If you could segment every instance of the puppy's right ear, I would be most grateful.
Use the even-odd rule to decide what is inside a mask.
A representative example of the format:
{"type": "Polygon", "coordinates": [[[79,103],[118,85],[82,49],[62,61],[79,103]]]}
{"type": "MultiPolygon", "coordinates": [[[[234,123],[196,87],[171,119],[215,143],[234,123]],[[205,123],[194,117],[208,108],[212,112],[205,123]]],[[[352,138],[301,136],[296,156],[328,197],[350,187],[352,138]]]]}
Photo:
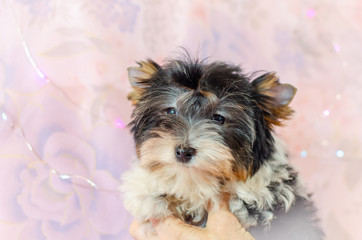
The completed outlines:
{"type": "Polygon", "coordinates": [[[139,66],[135,67],[129,67],[128,70],[128,74],[129,80],[133,88],[133,91],[128,94],[128,99],[131,100],[133,105],[137,104],[142,95],[149,85],[148,81],[161,67],[151,59],[146,60],[148,61],[142,61],[138,62],[139,66]]]}

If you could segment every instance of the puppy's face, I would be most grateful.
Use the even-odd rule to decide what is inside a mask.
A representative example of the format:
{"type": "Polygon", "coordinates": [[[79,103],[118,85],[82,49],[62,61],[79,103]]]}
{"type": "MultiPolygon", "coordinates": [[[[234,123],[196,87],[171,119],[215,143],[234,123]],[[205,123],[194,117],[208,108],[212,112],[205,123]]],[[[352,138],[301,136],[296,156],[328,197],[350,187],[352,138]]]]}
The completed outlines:
{"type": "Polygon", "coordinates": [[[139,67],[129,68],[129,77],[134,90],[128,97],[136,104],[131,124],[141,165],[153,171],[170,171],[176,174],[181,174],[185,171],[220,179],[220,181],[228,181],[232,179],[243,180],[254,174],[273,151],[273,138],[271,133],[273,125],[280,125],[280,121],[289,117],[292,111],[288,106],[295,93],[295,88],[287,84],[280,84],[277,77],[273,73],[264,74],[251,82],[247,77],[243,75],[239,67],[219,62],[208,64],[190,60],[172,60],[162,67],[152,61],[140,62],[139,67]]]}

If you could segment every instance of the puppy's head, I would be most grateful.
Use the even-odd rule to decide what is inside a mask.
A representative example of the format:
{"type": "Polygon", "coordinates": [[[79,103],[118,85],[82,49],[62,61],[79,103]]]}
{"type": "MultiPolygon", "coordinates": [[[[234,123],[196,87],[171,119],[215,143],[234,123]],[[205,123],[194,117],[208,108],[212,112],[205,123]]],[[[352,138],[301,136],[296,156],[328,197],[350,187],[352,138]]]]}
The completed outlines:
{"type": "Polygon", "coordinates": [[[150,60],[140,62],[138,67],[129,67],[129,78],[134,90],[128,96],[135,106],[131,124],[141,165],[151,171],[170,170],[177,174],[177,169],[184,171],[191,171],[217,178],[223,181],[235,179],[244,181],[258,171],[259,167],[268,159],[273,151],[274,142],[272,134],[273,126],[280,125],[282,120],[289,118],[293,111],[288,106],[295,94],[296,89],[288,84],[280,84],[277,76],[273,73],[267,73],[257,78],[252,81],[244,75],[239,67],[221,62],[207,63],[189,59],[171,60],[162,66],[150,60]]]}

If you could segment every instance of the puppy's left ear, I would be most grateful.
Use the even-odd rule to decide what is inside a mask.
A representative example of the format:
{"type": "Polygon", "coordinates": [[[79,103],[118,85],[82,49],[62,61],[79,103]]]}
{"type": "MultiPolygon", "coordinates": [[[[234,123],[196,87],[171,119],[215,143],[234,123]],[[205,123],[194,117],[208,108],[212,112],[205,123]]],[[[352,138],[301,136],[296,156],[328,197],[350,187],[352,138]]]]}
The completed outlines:
{"type": "Polygon", "coordinates": [[[290,117],[294,111],[288,106],[296,94],[297,89],[293,86],[289,84],[281,84],[278,78],[275,73],[267,73],[255,79],[252,83],[252,85],[258,94],[257,95],[257,100],[259,107],[263,110],[264,116],[265,121],[269,128],[272,128],[273,124],[278,126],[282,125],[282,120],[286,120],[290,118],[290,117]]]}
{"type": "Polygon", "coordinates": [[[148,61],[142,61],[138,62],[139,66],[133,67],[129,67],[128,70],[128,77],[131,84],[133,88],[133,91],[128,94],[128,99],[131,100],[133,105],[137,104],[139,100],[142,96],[144,92],[149,86],[149,79],[161,68],[157,63],[150,59],[146,60],[148,61]]]}

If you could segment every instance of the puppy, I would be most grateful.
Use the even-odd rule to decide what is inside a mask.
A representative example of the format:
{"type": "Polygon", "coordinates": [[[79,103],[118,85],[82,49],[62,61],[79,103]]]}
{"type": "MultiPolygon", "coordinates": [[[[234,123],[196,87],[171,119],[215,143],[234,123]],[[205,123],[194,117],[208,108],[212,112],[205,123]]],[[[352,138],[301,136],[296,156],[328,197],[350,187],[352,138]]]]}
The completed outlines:
{"type": "Polygon", "coordinates": [[[123,175],[121,190],[123,194],[125,207],[141,222],[146,222],[151,218],[161,219],[173,215],[192,225],[204,226],[207,220],[206,207],[209,201],[216,203],[224,193],[230,194],[229,209],[246,229],[257,225],[268,226],[280,210],[287,212],[297,200],[307,201],[307,197],[300,183],[297,173],[289,163],[286,149],[283,144],[273,133],[274,126],[281,126],[283,120],[289,119],[294,111],[289,106],[296,92],[296,88],[289,84],[282,84],[275,73],[266,73],[254,79],[245,76],[239,66],[218,62],[209,63],[188,57],[170,60],[162,66],[151,60],[139,62],[137,67],[128,68],[130,82],[134,90],[128,95],[134,106],[133,119],[130,125],[136,144],[137,159],[130,170],[123,175]]]}

